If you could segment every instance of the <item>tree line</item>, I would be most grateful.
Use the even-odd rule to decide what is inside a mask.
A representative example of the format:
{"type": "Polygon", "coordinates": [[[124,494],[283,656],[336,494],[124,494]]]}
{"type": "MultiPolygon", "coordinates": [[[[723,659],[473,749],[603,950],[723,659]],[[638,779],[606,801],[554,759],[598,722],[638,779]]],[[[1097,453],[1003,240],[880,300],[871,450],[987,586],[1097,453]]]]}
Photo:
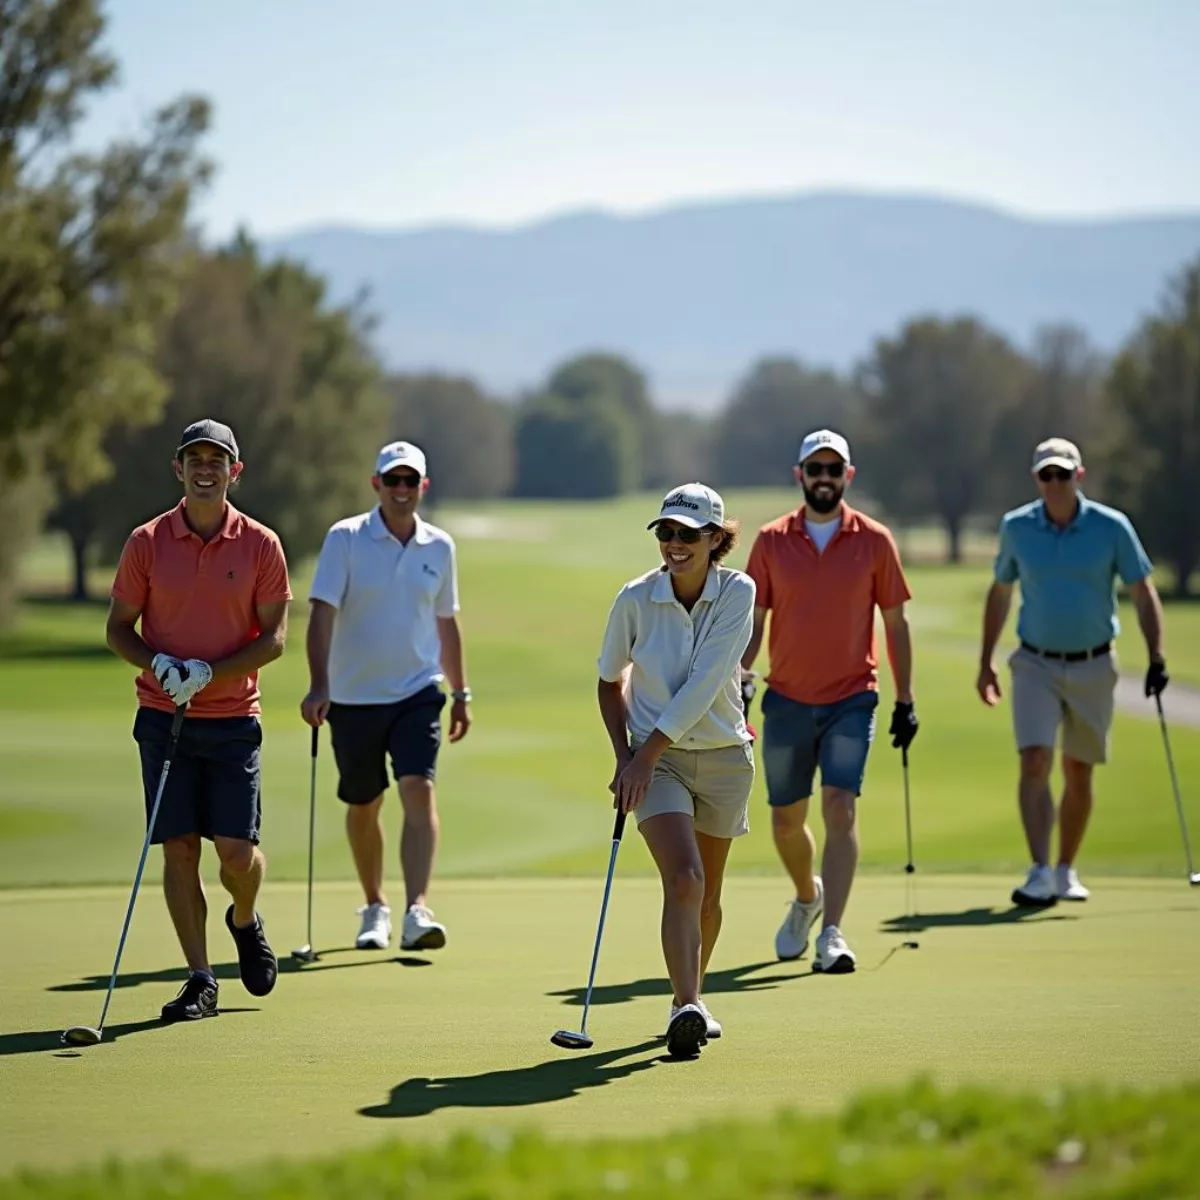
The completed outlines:
{"type": "Polygon", "coordinates": [[[170,465],[178,430],[202,414],[234,426],[248,467],[235,495],[238,505],[276,528],[293,557],[315,551],[329,523],[360,505],[374,452],[389,437],[416,441],[430,457],[431,502],[505,497],[597,499],[698,478],[720,487],[784,484],[803,431],[828,424],[848,435],[861,470],[861,489],[896,522],[940,521],[956,560],[966,525],[1030,496],[1029,451],[1045,435],[1071,436],[1085,451],[1089,493],[1129,510],[1153,553],[1171,566],[1181,593],[1200,564],[1200,256],[1168,282],[1161,303],[1110,362],[1070,325],[1045,328],[1023,349],[973,316],[918,316],[867,348],[857,368],[842,375],[781,355],[753,363],[711,417],[659,409],[643,371],[617,353],[595,351],[554,366],[538,387],[515,397],[492,396],[469,377],[389,374],[374,350],[369,296],[336,303],[322,279],[300,263],[267,259],[244,232],[226,246],[207,248],[187,222],[212,170],[202,151],[210,110],[202,97],[183,96],[153,116],[142,136],[85,155],[71,137],[88,101],[115,81],[118,66],[102,48],[104,22],[95,0],[0,0],[0,402],[0,624],[12,611],[18,557],[45,524],[67,533],[75,557],[76,595],[85,596],[88,563],[113,561],[129,528],[173,503],[179,493],[170,465]]]}

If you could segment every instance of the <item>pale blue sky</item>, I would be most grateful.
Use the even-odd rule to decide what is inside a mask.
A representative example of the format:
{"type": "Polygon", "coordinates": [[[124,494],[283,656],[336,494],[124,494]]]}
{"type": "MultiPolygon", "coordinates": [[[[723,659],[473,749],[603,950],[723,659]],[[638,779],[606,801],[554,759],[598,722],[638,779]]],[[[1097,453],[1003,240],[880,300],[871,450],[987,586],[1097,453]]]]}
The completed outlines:
{"type": "Polygon", "coordinates": [[[241,222],[261,236],[329,222],[396,228],[451,220],[503,226],[582,206],[632,212],[693,198],[855,187],[930,192],[990,202],[1028,215],[1065,216],[1200,209],[1199,0],[783,0],[665,3],[655,0],[424,2],[370,0],[108,0],[109,44],[122,62],[123,84],[97,106],[88,124],[89,138],[133,131],[140,116],[183,90],[203,91],[217,107],[209,149],[219,173],[200,211],[211,237],[224,237],[241,222]]]}

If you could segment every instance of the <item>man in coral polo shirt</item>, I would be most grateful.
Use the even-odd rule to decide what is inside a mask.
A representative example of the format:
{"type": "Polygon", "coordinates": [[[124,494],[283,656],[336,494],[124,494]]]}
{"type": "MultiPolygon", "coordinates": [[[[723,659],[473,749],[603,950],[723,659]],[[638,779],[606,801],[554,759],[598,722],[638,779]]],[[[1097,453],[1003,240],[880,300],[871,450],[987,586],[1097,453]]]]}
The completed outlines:
{"type": "Polygon", "coordinates": [[[216,1016],[218,992],[206,945],[207,904],[200,876],[201,839],[211,838],[219,858],[221,882],[232,898],[224,919],[237,949],[241,982],[252,995],[263,996],[274,988],[278,968],[255,905],[266,865],[259,845],[261,726],[257,670],[283,654],[290,589],[286,561],[275,532],[235,510],[226,495],[243,468],[231,428],[213,420],[201,420],[183,430],[173,467],[185,493],[179,505],[135,529],[125,543],[112,589],[106,640],[118,655],[142,671],[136,682],[138,707],[133,733],[140,750],[147,819],[152,811],[176,706],[188,708],[150,840],[163,846],[165,898],[190,974],[178,996],[161,1009],[164,1022],[216,1016]]]}
{"type": "Polygon", "coordinates": [[[767,612],[771,612],[768,687],[763,697],[761,743],[776,848],[795,886],[795,897],[775,942],[779,959],[797,959],[807,950],[810,928],[823,909],[824,921],[816,943],[814,971],[849,974],[857,962],[840,929],[858,861],[857,805],[874,730],[878,700],[875,608],[882,611],[897,698],[890,729],[894,747],[907,748],[918,731],[912,692],[912,648],[904,607],[910,596],[893,538],[886,527],[846,505],[842,496],[855,471],[846,439],[831,430],[818,430],[804,438],[794,472],[806,504],[760,529],[746,567],[757,588],[753,635],[741,662],[748,672],[760,649],[767,612]],[[814,841],[806,821],[816,768],[821,772],[821,804],[826,833],[821,876],[813,875],[814,841]]]}

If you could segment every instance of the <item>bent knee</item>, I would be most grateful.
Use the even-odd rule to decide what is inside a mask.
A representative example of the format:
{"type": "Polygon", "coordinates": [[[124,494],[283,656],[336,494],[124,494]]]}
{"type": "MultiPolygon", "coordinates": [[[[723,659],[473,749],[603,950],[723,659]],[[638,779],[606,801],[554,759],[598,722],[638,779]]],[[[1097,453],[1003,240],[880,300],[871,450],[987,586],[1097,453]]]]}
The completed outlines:
{"type": "Polygon", "coordinates": [[[181,837],[171,838],[162,843],[163,856],[167,865],[177,868],[197,867],[201,858],[201,840],[198,834],[189,834],[181,837]]]}
{"type": "Polygon", "coordinates": [[[247,841],[231,839],[218,839],[215,845],[223,868],[235,874],[243,874],[249,872],[255,864],[257,847],[252,843],[247,841]]]}
{"type": "Polygon", "coordinates": [[[1083,789],[1090,788],[1093,776],[1094,764],[1063,755],[1062,762],[1063,773],[1068,785],[1074,788],[1083,789]]]}
{"type": "Polygon", "coordinates": [[[1023,747],[1020,752],[1020,764],[1022,777],[1028,780],[1043,781],[1048,779],[1051,771],[1052,763],[1052,748],[1043,746],[1023,747]]]}

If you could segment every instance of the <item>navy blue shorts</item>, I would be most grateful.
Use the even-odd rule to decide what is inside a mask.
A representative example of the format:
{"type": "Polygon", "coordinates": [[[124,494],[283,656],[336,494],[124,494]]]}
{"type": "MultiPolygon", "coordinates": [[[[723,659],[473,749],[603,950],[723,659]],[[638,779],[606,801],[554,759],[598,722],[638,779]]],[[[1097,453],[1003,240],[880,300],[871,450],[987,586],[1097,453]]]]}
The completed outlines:
{"type": "Polygon", "coordinates": [[[441,741],[441,714],[446,702],[446,694],[434,683],[405,700],[387,704],[355,705],[331,703],[328,714],[333,750],[339,774],[338,795],[343,802],[353,805],[368,804],[383,793],[388,786],[387,759],[390,755],[395,778],[418,776],[433,780],[436,774],[436,763],[441,741]]]}
{"type": "MultiPolygon", "coordinates": [[[[260,752],[263,728],[256,716],[185,719],[171,764],[151,839],[154,844],[195,833],[209,839],[219,836],[259,843],[261,814],[260,752]]],[[[140,752],[147,823],[153,810],[169,738],[172,714],[139,706],[132,733],[140,752]]]]}
{"type": "Polygon", "coordinates": [[[869,750],[874,734],[878,694],[874,691],[861,692],[829,705],[810,705],[797,702],[767,688],[762,699],[763,728],[761,732],[762,758],[770,807],[785,807],[812,795],[815,772],[819,765],[822,786],[847,790],[857,796],[861,792],[869,750]]]}

